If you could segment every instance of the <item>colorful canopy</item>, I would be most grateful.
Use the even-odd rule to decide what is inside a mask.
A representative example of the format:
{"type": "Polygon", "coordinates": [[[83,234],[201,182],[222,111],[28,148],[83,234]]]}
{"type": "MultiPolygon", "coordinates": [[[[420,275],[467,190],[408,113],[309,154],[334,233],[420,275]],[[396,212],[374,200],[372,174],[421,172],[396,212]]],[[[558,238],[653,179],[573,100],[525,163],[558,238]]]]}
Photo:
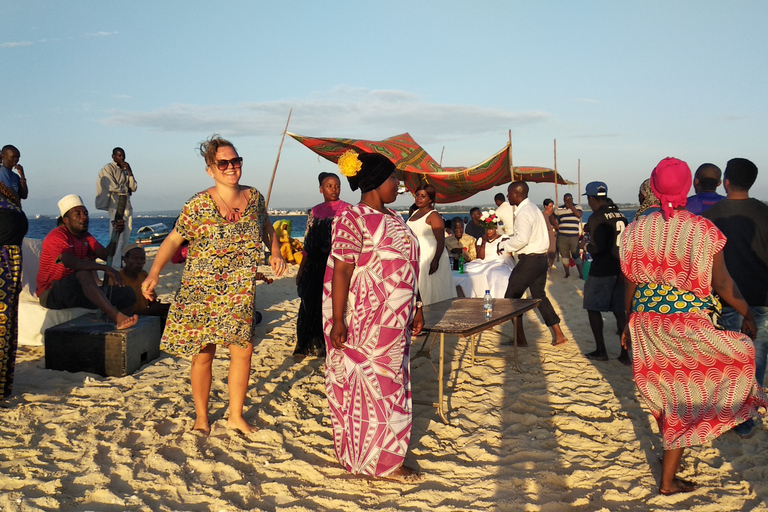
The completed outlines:
{"type": "MultiPolygon", "coordinates": [[[[412,193],[422,183],[430,183],[436,189],[436,203],[452,203],[466,199],[477,193],[511,181],[509,159],[509,144],[483,163],[470,167],[442,167],[407,133],[402,134],[379,141],[339,138],[313,138],[287,133],[292,137],[318,154],[335,163],[346,150],[352,148],[367,152],[377,152],[389,158],[397,166],[399,178],[412,193]]],[[[534,182],[554,182],[556,171],[543,167],[513,167],[515,180],[522,180],[534,182]]],[[[558,184],[570,184],[557,173],[558,184]]]]}

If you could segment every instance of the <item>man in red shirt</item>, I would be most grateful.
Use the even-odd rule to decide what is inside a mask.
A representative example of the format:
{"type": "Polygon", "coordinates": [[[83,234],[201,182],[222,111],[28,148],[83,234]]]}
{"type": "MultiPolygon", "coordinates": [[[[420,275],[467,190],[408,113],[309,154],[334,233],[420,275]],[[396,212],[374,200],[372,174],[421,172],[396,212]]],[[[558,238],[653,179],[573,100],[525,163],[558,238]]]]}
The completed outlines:
{"type": "MultiPolygon", "coordinates": [[[[72,194],[61,199],[58,204],[63,225],[56,228],[47,235],[43,242],[37,279],[37,295],[42,306],[51,309],[62,309],[74,307],[82,307],[90,309],[99,309],[115,323],[118,329],[124,329],[135,325],[139,317],[130,313],[132,307],[136,300],[135,292],[129,287],[124,287],[121,275],[112,268],[95,262],[96,258],[107,259],[109,252],[88,232],[89,222],[88,212],[79,196],[72,194]],[[116,286],[110,286],[106,296],[97,282],[96,271],[102,270],[116,286]]],[[[115,224],[116,231],[121,232],[124,226],[121,221],[115,224]]]]}

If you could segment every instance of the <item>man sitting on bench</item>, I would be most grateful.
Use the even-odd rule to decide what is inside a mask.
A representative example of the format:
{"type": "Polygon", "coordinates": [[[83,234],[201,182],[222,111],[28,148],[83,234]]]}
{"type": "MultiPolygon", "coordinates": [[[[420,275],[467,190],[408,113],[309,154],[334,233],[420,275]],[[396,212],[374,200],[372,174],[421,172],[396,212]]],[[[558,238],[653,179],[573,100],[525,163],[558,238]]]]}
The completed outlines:
{"type": "MultiPolygon", "coordinates": [[[[37,295],[42,306],[51,309],[62,309],[74,307],[82,307],[90,309],[99,309],[115,323],[117,329],[124,329],[135,325],[139,316],[131,314],[131,309],[136,300],[135,292],[129,287],[124,287],[120,273],[109,266],[97,263],[95,258],[107,259],[112,243],[106,249],[88,232],[89,222],[88,212],[79,196],[72,194],[61,199],[58,203],[62,224],[50,232],[43,241],[37,280],[37,295]],[[99,269],[104,271],[109,280],[118,286],[108,286],[105,293],[99,285],[96,273],[99,269]]],[[[123,221],[117,221],[114,230],[119,233],[124,229],[123,221]]]]}

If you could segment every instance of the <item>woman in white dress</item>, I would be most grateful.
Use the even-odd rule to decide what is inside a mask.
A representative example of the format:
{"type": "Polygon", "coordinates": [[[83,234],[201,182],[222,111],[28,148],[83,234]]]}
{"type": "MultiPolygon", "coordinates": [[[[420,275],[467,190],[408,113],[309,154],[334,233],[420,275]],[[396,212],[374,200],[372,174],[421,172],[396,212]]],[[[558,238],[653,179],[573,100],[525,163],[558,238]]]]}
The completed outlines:
{"type": "Polygon", "coordinates": [[[490,290],[491,296],[495,298],[500,298],[504,297],[514,264],[511,254],[503,250],[501,243],[505,238],[498,234],[496,223],[492,221],[484,222],[485,234],[477,240],[477,259],[465,264],[465,273],[469,279],[462,279],[457,283],[462,289],[466,297],[483,297],[486,290],[490,290]]]}
{"type": "Polygon", "coordinates": [[[434,187],[428,184],[419,186],[414,193],[414,203],[418,208],[411,216],[406,223],[416,236],[420,245],[419,276],[418,283],[421,300],[425,306],[434,303],[457,296],[451,273],[448,256],[444,243],[445,235],[444,222],[441,216],[434,210],[433,206],[436,193],[434,187]]]}

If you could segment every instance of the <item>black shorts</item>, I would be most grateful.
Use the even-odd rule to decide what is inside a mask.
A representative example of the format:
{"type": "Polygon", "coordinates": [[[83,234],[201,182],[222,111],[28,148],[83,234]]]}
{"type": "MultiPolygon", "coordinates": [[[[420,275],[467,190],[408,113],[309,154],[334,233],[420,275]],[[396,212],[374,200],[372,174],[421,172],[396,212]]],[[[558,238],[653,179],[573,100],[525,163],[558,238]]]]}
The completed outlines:
{"type": "MultiPolygon", "coordinates": [[[[74,273],[58,281],[53,281],[50,288],[41,294],[40,299],[40,303],[43,307],[56,310],[77,307],[89,309],[99,309],[84,294],[75,274],[74,273]]],[[[106,291],[106,295],[110,302],[120,311],[126,310],[135,304],[136,300],[135,292],[129,287],[109,286],[106,291]]]]}

